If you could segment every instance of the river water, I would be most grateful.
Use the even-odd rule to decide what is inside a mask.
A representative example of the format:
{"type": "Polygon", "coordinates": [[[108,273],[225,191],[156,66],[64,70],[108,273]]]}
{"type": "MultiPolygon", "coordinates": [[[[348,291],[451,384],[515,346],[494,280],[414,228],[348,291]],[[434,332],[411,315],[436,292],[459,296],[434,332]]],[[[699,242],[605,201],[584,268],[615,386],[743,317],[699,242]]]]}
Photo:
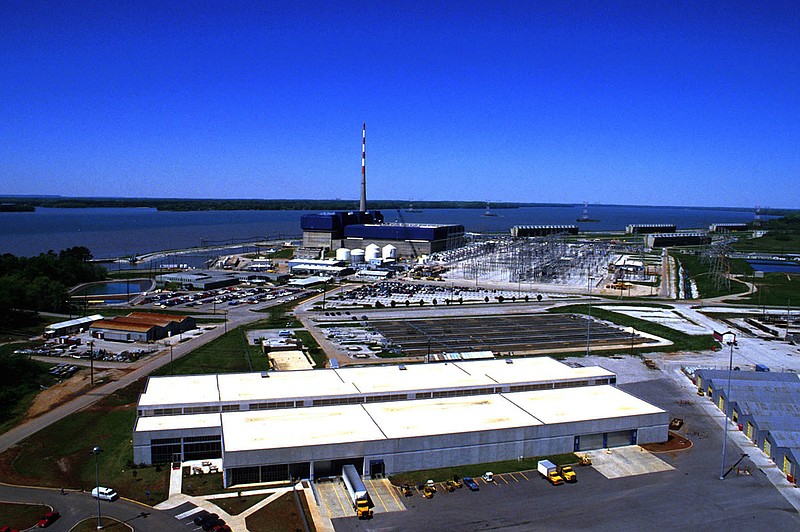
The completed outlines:
{"type": "MultiPolygon", "coordinates": [[[[13,213],[0,213],[0,253],[11,253],[18,256],[30,256],[51,250],[57,251],[74,246],[85,246],[98,258],[122,257],[151,252],[265,239],[274,240],[296,238],[301,235],[300,217],[310,211],[215,211],[169,212],[145,208],[106,208],[62,209],[38,208],[35,212],[13,213]]],[[[583,205],[564,205],[491,210],[493,216],[484,216],[485,209],[427,209],[420,213],[389,210],[383,211],[386,221],[400,221],[422,223],[450,223],[463,224],[469,232],[508,232],[513,225],[538,224],[573,225],[582,213],[583,205]]],[[[705,228],[712,223],[751,222],[754,212],[703,208],[590,205],[588,215],[601,222],[579,224],[582,231],[605,231],[624,230],[626,225],[634,223],[673,223],[680,229],[705,228]]]]}

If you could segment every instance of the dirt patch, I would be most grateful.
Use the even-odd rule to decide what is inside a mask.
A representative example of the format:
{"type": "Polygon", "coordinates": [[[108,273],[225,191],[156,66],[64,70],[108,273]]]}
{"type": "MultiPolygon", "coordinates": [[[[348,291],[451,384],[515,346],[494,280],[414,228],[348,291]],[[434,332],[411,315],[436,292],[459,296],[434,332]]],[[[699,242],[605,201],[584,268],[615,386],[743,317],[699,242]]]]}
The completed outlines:
{"type": "MultiPolygon", "coordinates": [[[[90,381],[90,373],[86,371],[80,371],[72,377],[50,387],[37,395],[28,410],[23,421],[27,421],[40,416],[83,394],[91,388],[90,381]]],[[[95,384],[117,379],[125,373],[121,370],[96,370],[94,376],[95,384]]]]}
{"type": "Polygon", "coordinates": [[[641,445],[641,447],[652,453],[660,453],[689,449],[693,445],[691,441],[673,432],[669,432],[669,434],[667,442],[641,445]]]}

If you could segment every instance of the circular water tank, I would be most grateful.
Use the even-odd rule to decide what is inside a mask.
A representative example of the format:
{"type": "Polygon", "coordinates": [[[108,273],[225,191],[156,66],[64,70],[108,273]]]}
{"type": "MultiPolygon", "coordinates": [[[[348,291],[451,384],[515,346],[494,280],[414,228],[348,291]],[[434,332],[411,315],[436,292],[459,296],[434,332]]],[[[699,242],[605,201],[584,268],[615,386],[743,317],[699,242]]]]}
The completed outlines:
{"type": "Polygon", "coordinates": [[[353,263],[359,263],[364,262],[365,256],[365,251],[361,249],[355,249],[351,251],[351,259],[353,263]]]}
{"type": "Polygon", "coordinates": [[[371,244],[366,247],[365,256],[366,260],[375,260],[380,258],[381,248],[375,244],[371,244]]]}
{"type": "Polygon", "coordinates": [[[382,248],[382,259],[396,259],[397,255],[397,248],[390,244],[388,244],[382,248]]]}
{"type": "Polygon", "coordinates": [[[339,261],[349,261],[351,257],[351,253],[349,249],[345,248],[340,248],[336,250],[336,260],[339,261]]]}

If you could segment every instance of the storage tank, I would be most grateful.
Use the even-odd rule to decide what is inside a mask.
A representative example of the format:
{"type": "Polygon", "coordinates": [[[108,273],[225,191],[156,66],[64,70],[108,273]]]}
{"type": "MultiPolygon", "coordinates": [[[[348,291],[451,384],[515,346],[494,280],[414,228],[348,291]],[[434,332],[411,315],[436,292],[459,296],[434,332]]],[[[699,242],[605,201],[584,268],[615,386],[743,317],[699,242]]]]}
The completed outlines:
{"type": "Polygon", "coordinates": [[[365,254],[365,258],[367,261],[379,259],[381,251],[380,247],[375,244],[371,244],[366,247],[365,254]]]}
{"type": "Polygon", "coordinates": [[[382,248],[382,257],[384,260],[389,259],[397,259],[397,248],[390,244],[388,244],[382,248]]]}
{"type": "Polygon", "coordinates": [[[361,249],[355,249],[351,251],[351,262],[354,263],[363,263],[365,259],[365,251],[361,249]]]}
{"type": "Polygon", "coordinates": [[[345,248],[340,248],[336,250],[336,260],[339,261],[350,261],[351,256],[351,252],[349,249],[345,248]]]}

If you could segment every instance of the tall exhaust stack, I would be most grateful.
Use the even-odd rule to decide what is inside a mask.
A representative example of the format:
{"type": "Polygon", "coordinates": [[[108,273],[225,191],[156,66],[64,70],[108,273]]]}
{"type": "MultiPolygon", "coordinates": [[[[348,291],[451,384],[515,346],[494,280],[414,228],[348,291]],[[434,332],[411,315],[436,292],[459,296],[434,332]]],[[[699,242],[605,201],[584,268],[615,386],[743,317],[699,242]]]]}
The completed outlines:
{"type": "Polygon", "coordinates": [[[366,212],[366,165],[365,161],[366,155],[365,149],[366,143],[366,125],[367,124],[363,123],[362,134],[362,160],[361,173],[362,173],[361,180],[361,189],[359,210],[362,212],[366,212]]]}

